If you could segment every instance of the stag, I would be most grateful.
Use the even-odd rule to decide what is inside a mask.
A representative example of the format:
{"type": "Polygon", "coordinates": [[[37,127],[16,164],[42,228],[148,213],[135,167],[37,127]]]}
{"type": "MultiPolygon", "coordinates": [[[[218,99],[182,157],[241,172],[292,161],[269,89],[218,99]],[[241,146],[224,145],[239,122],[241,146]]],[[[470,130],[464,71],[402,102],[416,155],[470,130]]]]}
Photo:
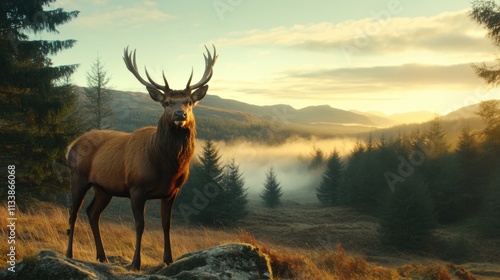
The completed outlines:
{"type": "Polygon", "coordinates": [[[69,239],[66,257],[73,258],[73,235],[78,212],[89,189],[93,186],[94,196],[86,211],[95,241],[97,258],[101,262],[107,262],[100,235],[99,226],[100,215],[114,196],[130,198],[134,217],[136,234],[135,251],[131,268],[139,271],[141,263],[140,253],[141,247],[141,239],[144,229],[144,213],[146,200],[161,199],[161,213],[164,238],[164,249],[163,262],[167,264],[173,263],[170,241],[171,212],[174,200],[189,175],[189,163],[194,152],[195,128],[195,120],[192,110],[193,106],[205,96],[217,57],[215,47],[212,55],[206,47],[204,74],[198,83],[191,85],[193,70],[184,90],[171,90],[163,72],[164,85],[156,83],[144,68],[148,81],[142,78],[137,68],[136,51],[129,52],[127,47],[124,51],[124,60],[127,68],[147,89],[151,98],[165,107],[156,127],[143,127],[132,133],[104,130],[93,130],[79,137],[69,145],[66,156],[70,167],[71,175],[72,205],[70,212],[68,235],[69,239]]]}

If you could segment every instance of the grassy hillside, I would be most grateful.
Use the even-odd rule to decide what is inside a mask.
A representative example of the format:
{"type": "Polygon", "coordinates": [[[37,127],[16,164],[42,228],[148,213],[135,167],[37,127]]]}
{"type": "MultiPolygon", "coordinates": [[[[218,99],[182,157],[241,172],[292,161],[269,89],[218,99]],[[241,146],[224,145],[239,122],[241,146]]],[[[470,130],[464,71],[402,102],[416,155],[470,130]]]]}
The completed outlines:
{"type": "MultiPolygon", "coordinates": [[[[372,242],[374,227],[372,218],[361,215],[344,208],[333,209],[329,208],[304,207],[271,212],[252,207],[250,215],[239,228],[213,229],[198,227],[187,227],[177,220],[173,225],[172,239],[174,259],[186,253],[229,242],[244,242],[256,245],[264,252],[270,255],[275,279],[478,279],[463,267],[423,258],[416,255],[402,255],[390,257],[388,253],[378,256],[372,255],[365,257],[355,256],[362,253],[364,248],[373,248],[377,245],[372,242]]],[[[16,246],[18,260],[40,250],[52,250],[64,254],[66,247],[67,210],[51,204],[36,204],[31,211],[17,212],[18,220],[16,246]]],[[[129,209],[122,209],[125,213],[116,212],[119,203],[106,210],[101,224],[104,246],[110,261],[125,265],[130,263],[134,247],[134,231],[129,209]]],[[[143,241],[142,254],[144,271],[153,270],[161,263],[162,251],[162,239],[161,224],[156,215],[148,216],[143,241]]],[[[95,261],[94,243],[91,232],[82,212],[76,226],[74,257],[82,260],[95,261]]],[[[0,246],[4,253],[7,249],[7,243],[3,242],[0,246]]],[[[6,211],[1,211],[0,218],[6,220],[6,211]]],[[[150,212],[155,212],[154,202],[151,206],[150,212]]],[[[2,235],[7,234],[6,228],[2,228],[2,235]]]]}

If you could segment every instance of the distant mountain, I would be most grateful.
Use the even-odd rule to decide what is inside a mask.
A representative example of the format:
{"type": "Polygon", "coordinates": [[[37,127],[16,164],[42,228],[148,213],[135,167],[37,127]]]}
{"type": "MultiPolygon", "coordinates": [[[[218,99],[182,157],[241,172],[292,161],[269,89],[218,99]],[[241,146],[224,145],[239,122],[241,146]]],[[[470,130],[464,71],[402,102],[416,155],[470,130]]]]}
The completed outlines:
{"type": "Polygon", "coordinates": [[[352,112],[366,116],[379,127],[388,127],[400,124],[413,123],[420,123],[428,121],[434,119],[438,114],[428,111],[417,111],[402,113],[398,113],[389,115],[379,112],[366,112],[351,110],[352,112]]]}
{"type": "Polygon", "coordinates": [[[439,117],[439,115],[433,112],[423,110],[421,111],[417,111],[405,113],[398,113],[389,115],[390,118],[395,121],[399,124],[412,123],[420,123],[428,121],[434,119],[434,118],[439,117]]]}
{"type": "Polygon", "coordinates": [[[285,112],[290,112],[296,109],[289,105],[282,105],[262,106],[254,105],[235,100],[228,99],[224,99],[216,95],[207,94],[204,99],[200,102],[200,106],[201,105],[213,108],[219,108],[239,112],[243,112],[248,113],[260,118],[265,117],[267,118],[285,112]]]}
{"type": "MultiPolygon", "coordinates": [[[[446,133],[446,137],[450,144],[455,145],[458,140],[458,138],[464,128],[471,129],[474,133],[484,129],[484,123],[476,113],[479,109],[479,103],[466,106],[458,109],[443,116],[437,116],[440,122],[446,133]]],[[[375,139],[383,137],[388,138],[404,135],[409,135],[414,132],[429,129],[431,122],[437,115],[433,114],[430,120],[423,122],[411,122],[398,124],[394,126],[379,129],[368,132],[355,133],[354,135],[361,138],[373,137],[375,139]]],[[[424,111],[421,115],[417,113],[416,116],[429,117],[432,115],[424,111]]],[[[406,116],[410,116],[414,113],[406,114],[406,116]]]]}
{"type": "MultiPolygon", "coordinates": [[[[387,115],[377,112],[346,111],[325,105],[307,107],[300,109],[296,109],[289,105],[282,104],[269,106],[261,106],[249,104],[235,100],[225,99],[215,95],[208,94],[194,109],[198,126],[198,137],[203,138],[209,138],[227,140],[243,138],[253,141],[259,141],[267,143],[279,143],[293,136],[308,137],[328,137],[351,134],[355,137],[371,134],[375,137],[382,135],[388,136],[409,133],[414,127],[422,125],[426,126],[425,122],[435,118],[436,114],[426,111],[422,111],[399,114],[387,115]],[[404,123],[414,123],[408,126],[404,123]]],[[[112,90],[114,97],[112,106],[115,111],[116,124],[113,129],[131,132],[140,127],[157,124],[159,117],[164,109],[151,99],[147,93],[119,91],[112,90]]],[[[477,104],[461,108],[443,117],[442,120],[446,122],[473,117],[478,106],[477,104]]],[[[451,123],[446,125],[451,127],[451,123]]]]}
{"type": "MultiPolygon", "coordinates": [[[[269,106],[261,106],[249,104],[235,100],[225,99],[215,95],[208,94],[194,109],[197,123],[198,136],[202,138],[208,138],[228,140],[242,138],[269,143],[278,143],[292,136],[309,137],[313,135],[317,137],[330,137],[334,135],[347,134],[374,130],[378,125],[365,115],[334,108],[326,105],[308,107],[300,109],[296,109],[289,105],[282,104],[269,106]]],[[[114,97],[112,106],[116,113],[116,117],[114,129],[131,132],[140,127],[157,124],[159,117],[164,109],[151,99],[147,93],[121,91],[111,90],[114,97]]]]}
{"type": "Polygon", "coordinates": [[[477,103],[460,108],[444,116],[443,117],[443,118],[448,120],[457,119],[471,118],[478,117],[476,113],[479,109],[479,103],[477,103]]]}
{"type": "MultiPolygon", "coordinates": [[[[313,106],[300,109],[296,109],[289,105],[283,105],[261,106],[249,104],[240,101],[228,99],[224,99],[218,96],[208,94],[194,109],[198,118],[208,117],[221,118],[230,118],[234,120],[254,122],[263,121],[279,121],[289,123],[313,125],[317,123],[341,125],[343,124],[367,126],[374,126],[375,124],[367,116],[339,109],[333,108],[327,105],[313,106]]],[[[161,112],[162,108],[152,101],[146,93],[120,91],[113,90],[114,100],[114,107],[118,106],[120,110],[129,110],[134,109],[150,111],[161,112]]]]}
{"type": "Polygon", "coordinates": [[[327,105],[305,107],[301,109],[296,109],[289,105],[282,105],[263,106],[253,105],[234,100],[224,99],[215,95],[208,95],[199,103],[208,107],[229,110],[253,115],[267,121],[280,121],[299,124],[333,124],[337,125],[348,124],[354,124],[364,126],[374,126],[375,124],[366,116],[339,109],[333,108],[327,105]]]}
{"type": "Polygon", "coordinates": [[[378,127],[388,127],[393,126],[398,124],[398,122],[392,119],[388,116],[382,113],[378,112],[365,112],[354,110],[349,110],[352,112],[358,114],[363,115],[367,117],[378,127]]]}

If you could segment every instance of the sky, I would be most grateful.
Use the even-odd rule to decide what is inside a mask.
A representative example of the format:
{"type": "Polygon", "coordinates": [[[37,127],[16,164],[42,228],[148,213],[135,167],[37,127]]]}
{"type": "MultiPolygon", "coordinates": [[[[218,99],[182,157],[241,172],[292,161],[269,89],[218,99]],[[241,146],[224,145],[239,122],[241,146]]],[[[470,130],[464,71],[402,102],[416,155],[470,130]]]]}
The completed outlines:
{"type": "Polygon", "coordinates": [[[304,1],[268,0],[159,1],[149,0],[58,0],[50,8],[61,7],[68,11],[78,10],[81,14],[69,23],[60,26],[58,34],[36,34],[32,39],[76,39],[77,43],[73,48],[62,52],[52,58],[55,65],[80,64],[72,82],[80,86],[86,86],[86,76],[97,57],[103,62],[111,80],[110,85],[117,90],[146,92],[145,87],[138,82],[126,68],[122,58],[125,46],[137,50],[137,62],[142,72],[145,65],[155,81],[162,82],[161,74],[163,70],[173,89],[183,89],[193,68],[193,81],[197,83],[203,73],[205,45],[212,51],[212,44],[216,47],[218,58],[208,93],[257,105],[289,104],[296,108],[325,104],[339,109],[382,112],[387,114],[423,110],[444,114],[467,105],[494,98],[500,98],[500,92],[489,87],[475,76],[471,65],[494,61],[498,50],[486,36],[486,30],[467,17],[472,5],[470,0],[413,1],[409,0],[363,0],[351,1],[329,0],[304,1]]]}

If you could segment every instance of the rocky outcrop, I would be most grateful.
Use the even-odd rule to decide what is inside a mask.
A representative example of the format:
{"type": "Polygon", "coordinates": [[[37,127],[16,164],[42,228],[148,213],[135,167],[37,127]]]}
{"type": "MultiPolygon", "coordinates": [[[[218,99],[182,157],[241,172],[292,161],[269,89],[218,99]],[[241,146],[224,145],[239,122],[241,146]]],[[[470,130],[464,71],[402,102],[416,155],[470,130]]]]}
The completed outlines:
{"type": "Polygon", "coordinates": [[[165,269],[159,272],[159,274],[179,279],[205,279],[209,280],[230,279],[271,279],[271,271],[268,259],[258,251],[258,249],[250,245],[234,244],[228,244],[197,252],[183,255],[172,264],[165,269]]]}
{"type": "Polygon", "coordinates": [[[112,265],[69,259],[58,253],[47,251],[42,251],[35,255],[26,258],[16,266],[15,272],[5,270],[0,273],[0,279],[75,279],[117,279],[130,280],[139,279],[143,280],[156,279],[196,280],[201,279],[207,280],[232,279],[273,279],[268,258],[252,245],[233,243],[218,246],[201,251],[187,254],[180,257],[173,263],[167,267],[161,268],[151,273],[132,272],[119,265],[113,264],[112,265]]]}

